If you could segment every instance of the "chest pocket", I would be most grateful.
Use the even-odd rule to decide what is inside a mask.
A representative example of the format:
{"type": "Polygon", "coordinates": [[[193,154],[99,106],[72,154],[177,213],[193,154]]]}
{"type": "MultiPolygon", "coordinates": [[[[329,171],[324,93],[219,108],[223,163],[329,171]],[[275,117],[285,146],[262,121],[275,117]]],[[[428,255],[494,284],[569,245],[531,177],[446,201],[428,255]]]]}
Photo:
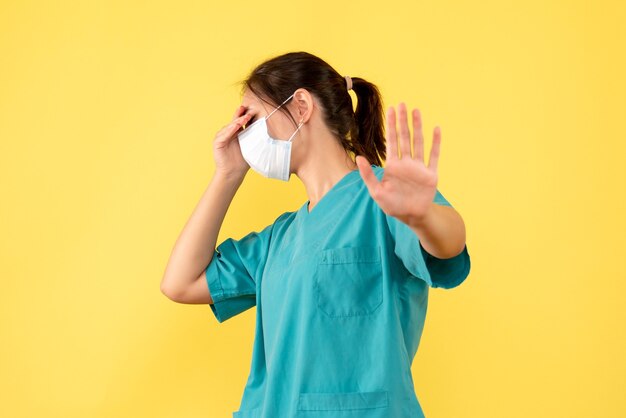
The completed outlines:
{"type": "Polygon", "coordinates": [[[369,315],[375,312],[383,302],[383,283],[380,247],[349,247],[347,248],[334,248],[323,250],[315,274],[315,288],[318,308],[328,316],[333,317],[345,317],[369,315]]]}

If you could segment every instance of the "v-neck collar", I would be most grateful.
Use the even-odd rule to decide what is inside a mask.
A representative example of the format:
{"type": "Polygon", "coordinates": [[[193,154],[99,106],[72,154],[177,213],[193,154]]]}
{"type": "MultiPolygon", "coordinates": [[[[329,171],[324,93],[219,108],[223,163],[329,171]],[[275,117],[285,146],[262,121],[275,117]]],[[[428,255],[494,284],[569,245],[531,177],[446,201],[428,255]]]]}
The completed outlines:
{"type": "Polygon", "coordinates": [[[301,206],[300,211],[302,217],[306,218],[315,214],[319,211],[321,205],[323,206],[329,199],[333,195],[340,189],[344,188],[343,187],[353,183],[351,180],[355,179],[355,176],[360,178],[359,170],[358,168],[351,171],[346,174],[327,191],[316,204],[310,212],[308,208],[310,201],[309,199],[301,206]]]}

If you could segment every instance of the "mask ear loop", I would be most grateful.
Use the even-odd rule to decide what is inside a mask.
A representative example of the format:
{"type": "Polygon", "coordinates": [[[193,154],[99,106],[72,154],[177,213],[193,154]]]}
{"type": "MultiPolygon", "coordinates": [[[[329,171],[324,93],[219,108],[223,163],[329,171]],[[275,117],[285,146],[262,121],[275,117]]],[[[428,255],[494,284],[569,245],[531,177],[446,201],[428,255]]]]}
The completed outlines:
{"type": "Polygon", "coordinates": [[[303,121],[301,121],[298,126],[296,130],[287,141],[290,142],[299,130],[303,123],[303,121]]]}
{"type": "MultiPolygon", "coordinates": [[[[264,118],[267,119],[290,99],[294,96],[295,92],[294,92],[277,107],[264,118]]],[[[303,121],[301,121],[296,130],[287,141],[288,142],[290,142],[299,130],[303,123],[303,121]]]]}
{"type": "Polygon", "coordinates": [[[264,118],[266,119],[268,118],[281,107],[290,99],[294,96],[295,92],[285,100],[277,107],[264,118]]]}

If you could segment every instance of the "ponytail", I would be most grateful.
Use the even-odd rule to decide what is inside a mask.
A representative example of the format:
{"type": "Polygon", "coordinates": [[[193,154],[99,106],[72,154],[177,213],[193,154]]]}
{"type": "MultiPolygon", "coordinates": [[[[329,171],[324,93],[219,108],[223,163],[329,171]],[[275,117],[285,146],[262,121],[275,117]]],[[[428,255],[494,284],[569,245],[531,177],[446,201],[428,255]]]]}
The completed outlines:
{"type": "Polygon", "coordinates": [[[350,135],[356,154],[364,156],[370,163],[378,166],[382,166],[382,161],[386,159],[386,144],[384,132],[384,114],[381,96],[377,86],[359,77],[352,77],[352,89],[358,98],[356,110],[354,115],[355,123],[351,130],[350,135]]]}

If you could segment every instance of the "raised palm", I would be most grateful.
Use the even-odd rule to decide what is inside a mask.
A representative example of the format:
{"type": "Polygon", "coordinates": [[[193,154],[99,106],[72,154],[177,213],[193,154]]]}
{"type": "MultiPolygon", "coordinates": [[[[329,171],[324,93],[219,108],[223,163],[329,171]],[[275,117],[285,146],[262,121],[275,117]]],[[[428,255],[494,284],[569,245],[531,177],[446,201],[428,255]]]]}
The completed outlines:
{"type": "Polygon", "coordinates": [[[417,225],[424,220],[432,205],[438,181],[437,164],[439,155],[441,135],[439,127],[434,128],[433,141],[427,167],[424,162],[424,145],[421,116],[418,109],[412,110],[415,153],[411,153],[411,145],[410,134],[407,119],[407,109],[403,102],[398,106],[399,116],[399,133],[396,129],[396,116],[394,107],[390,107],[387,112],[386,147],[386,162],[382,179],[378,180],[369,163],[363,156],[357,156],[356,160],[361,175],[372,197],[386,214],[393,216],[411,226],[417,225]],[[398,138],[399,142],[400,157],[398,155],[398,138]]]}

